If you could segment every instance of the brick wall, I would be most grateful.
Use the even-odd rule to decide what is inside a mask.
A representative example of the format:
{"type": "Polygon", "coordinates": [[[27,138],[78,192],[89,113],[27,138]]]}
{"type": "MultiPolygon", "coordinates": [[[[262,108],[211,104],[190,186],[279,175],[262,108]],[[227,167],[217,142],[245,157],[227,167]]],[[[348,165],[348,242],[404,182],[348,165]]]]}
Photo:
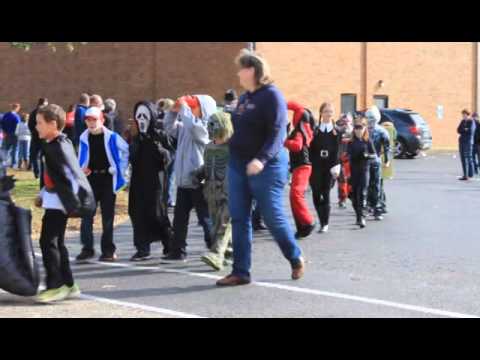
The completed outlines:
{"type": "Polygon", "coordinates": [[[366,99],[371,99],[374,94],[389,94],[390,107],[406,107],[419,112],[427,121],[432,129],[435,148],[456,147],[458,137],[456,129],[461,118],[460,112],[463,108],[474,109],[473,91],[474,81],[473,43],[368,43],[367,48],[368,59],[367,84],[368,93],[366,99]],[[444,120],[437,119],[437,105],[444,105],[444,120]],[[375,84],[382,79],[386,85],[381,89],[376,89],[375,84]]]}
{"type": "MultiPolygon", "coordinates": [[[[325,101],[332,102],[335,106],[338,114],[340,110],[340,93],[355,93],[360,95],[361,80],[360,57],[361,48],[360,43],[257,43],[257,51],[263,54],[269,62],[276,85],[283,90],[286,99],[298,101],[309,107],[317,115],[320,104],[325,101]]],[[[361,98],[358,97],[358,104],[361,98]]]]}
{"type": "MultiPolygon", "coordinates": [[[[358,108],[373,104],[373,94],[388,95],[390,107],[404,107],[419,111],[430,124],[434,138],[434,148],[456,147],[457,137],[455,132],[461,108],[474,109],[474,47],[472,43],[366,43],[366,69],[362,61],[362,43],[259,43],[257,48],[269,61],[276,84],[282,89],[287,99],[298,100],[317,112],[322,101],[331,101],[340,113],[340,93],[356,93],[358,108]],[[437,105],[444,106],[444,120],[438,120],[436,114],[437,105]],[[380,79],[386,83],[382,89],[375,88],[380,79]]],[[[130,117],[134,103],[140,100],[167,97],[174,98],[185,93],[209,93],[221,102],[225,89],[233,87],[240,91],[233,60],[245,43],[120,43],[93,43],[80,47],[72,54],[60,47],[55,54],[43,47],[34,47],[28,52],[10,48],[9,43],[0,43],[0,111],[5,111],[10,102],[19,101],[28,112],[33,108],[38,97],[44,96],[65,107],[75,102],[83,91],[99,93],[105,98],[112,97],[116,99],[122,114],[130,117]]]]}
{"type": "Polygon", "coordinates": [[[245,43],[156,43],[140,42],[132,43],[120,42],[118,43],[91,43],[80,47],[71,54],[61,46],[54,54],[45,47],[35,46],[28,52],[13,48],[7,43],[0,43],[0,109],[5,112],[10,102],[20,102],[24,110],[31,111],[39,97],[46,97],[53,103],[66,107],[70,104],[75,103],[82,92],[97,93],[106,98],[111,97],[116,100],[122,114],[130,116],[134,105],[137,101],[147,99],[155,100],[161,97],[176,97],[186,93],[206,93],[212,95],[218,101],[222,101],[225,89],[238,85],[233,59],[245,43]]]}
{"type": "Polygon", "coordinates": [[[400,107],[409,108],[419,112],[428,122],[432,130],[435,148],[455,148],[457,144],[456,128],[460,119],[460,111],[464,108],[474,110],[474,47],[472,43],[367,43],[366,52],[366,95],[362,83],[362,43],[257,43],[257,48],[268,60],[272,68],[273,76],[287,98],[299,101],[310,107],[317,115],[319,106],[324,101],[334,102],[338,114],[340,110],[340,93],[357,93],[357,104],[360,111],[364,100],[367,106],[373,105],[373,95],[389,95],[389,108],[400,107]],[[443,105],[444,111],[443,121],[437,118],[437,105],[443,105]],[[386,85],[378,89],[377,84],[382,79],[386,85]]]}

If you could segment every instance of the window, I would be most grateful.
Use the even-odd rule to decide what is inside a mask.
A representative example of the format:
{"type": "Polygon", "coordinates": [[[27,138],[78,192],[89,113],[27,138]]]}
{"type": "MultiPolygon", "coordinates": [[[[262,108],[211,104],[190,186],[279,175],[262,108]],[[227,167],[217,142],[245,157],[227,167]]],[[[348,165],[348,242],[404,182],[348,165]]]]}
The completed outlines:
{"type": "Polygon", "coordinates": [[[388,96],[386,95],[375,95],[374,98],[374,102],[376,106],[380,109],[384,109],[388,108],[388,96]]]}
{"type": "Polygon", "coordinates": [[[357,98],[356,94],[341,94],[341,113],[345,114],[350,112],[350,113],[354,114],[356,110],[357,106],[357,98]]]}

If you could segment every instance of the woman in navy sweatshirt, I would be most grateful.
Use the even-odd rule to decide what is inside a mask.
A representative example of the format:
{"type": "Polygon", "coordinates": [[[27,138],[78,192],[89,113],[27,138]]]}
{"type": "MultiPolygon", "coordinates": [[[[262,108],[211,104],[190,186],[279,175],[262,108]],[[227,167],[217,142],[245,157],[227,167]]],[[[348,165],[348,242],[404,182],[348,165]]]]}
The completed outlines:
{"type": "Polygon", "coordinates": [[[268,228],[279,245],[284,256],[290,263],[292,270],[292,279],[296,280],[302,277],[304,272],[304,262],[292,228],[288,220],[283,201],[284,189],[288,180],[288,154],[283,145],[287,135],[286,133],[288,118],[286,101],[280,91],[272,84],[268,65],[263,58],[253,52],[243,50],[235,61],[239,69],[238,75],[242,86],[248,91],[240,97],[238,105],[232,116],[234,133],[229,143],[230,152],[229,173],[229,209],[231,213],[234,257],[233,270],[231,274],[217,282],[217,286],[236,286],[250,283],[251,254],[252,246],[252,200],[256,200],[268,228]]]}

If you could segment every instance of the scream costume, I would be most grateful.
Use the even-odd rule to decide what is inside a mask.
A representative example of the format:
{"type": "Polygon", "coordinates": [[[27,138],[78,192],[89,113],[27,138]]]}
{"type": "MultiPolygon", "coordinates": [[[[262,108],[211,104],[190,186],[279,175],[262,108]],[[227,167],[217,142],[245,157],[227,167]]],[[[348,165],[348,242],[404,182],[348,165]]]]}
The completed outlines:
{"type": "Polygon", "coordinates": [[[166,170],[170,161],[168,148],[170,145],[167,136],[164,131],[156,129],[155,123],[158,117],[156,107],[153,103],[141,102],[135,106],[134,117],[139,129],[139,134],[133,138],[130,148],[130,161],[132,168],[129,195],[129,215],[133,224],[134,244],[138,252],[132,257],[131,261],[141,261],[149,258],[151,243],[157,241],[162,241],[164,254],[168,252],[172,234],[171,225],[168,216],[166,200],[168,190],[167,185],[166,170]]]}

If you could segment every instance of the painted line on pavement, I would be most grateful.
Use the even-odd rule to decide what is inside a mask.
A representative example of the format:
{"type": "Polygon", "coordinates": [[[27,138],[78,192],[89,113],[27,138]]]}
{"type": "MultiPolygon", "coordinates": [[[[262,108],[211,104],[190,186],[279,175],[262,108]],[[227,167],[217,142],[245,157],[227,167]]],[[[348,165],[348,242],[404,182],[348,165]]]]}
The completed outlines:
{"type": "Polygon", "coordinates": [[[176,311],[168,309],[151,306],[143,305],[140,304],[121,301],[100,297],[90,295],[86,294],[81,294],[80,298],[99,302],[109,304],[122,306],[140,310],[178,317],[183,318],[204,318],[204,317],[197,315],[181,312],[176,311]]]}
{"type": "MultiPolygon", "coordinates": [[[[426,307],[401,303],[372,298],[319,290],[278,284],[265,282],[252,282],[252,285],[268,288],[272,288],[299,293],[341,299],[394,308],[433,315],[457,318],[480,318],[478,315],[474,315],[426,307]]],[[[128,268],[136,270],[143,270],[158,271],[168,273],[174,273],[217,280],[221,279],[223,276],[193,272],[185,270],[169,269],[161,268],[160,266],[154,267],[139,266],[123,263],[105,263],[97,261],[89,261],[89,263],[102,265],[112,267],[119,267],[128,268]]]]}
{"type": "MultiPolygon", "coordinates": [[[[205,317],[194,314],[187,313],[163,308],[122,301],[109,299],[109,298],[94,296],[82,293],[80,296],[80,298],[109,304],[122,306],[145,311],[157,313],[184,318],[205,318],[205,317]]],[[[88,263],[93,263],[103,265],[110,265],[105,263],[95,261],[97,262],[92,261],[88,263]]],[[[35,252],[35,255],[41,258],[41,254],[35,252]]],[[[71,258],[69,259],[72,261],[75,259],[71,258]]]]}

